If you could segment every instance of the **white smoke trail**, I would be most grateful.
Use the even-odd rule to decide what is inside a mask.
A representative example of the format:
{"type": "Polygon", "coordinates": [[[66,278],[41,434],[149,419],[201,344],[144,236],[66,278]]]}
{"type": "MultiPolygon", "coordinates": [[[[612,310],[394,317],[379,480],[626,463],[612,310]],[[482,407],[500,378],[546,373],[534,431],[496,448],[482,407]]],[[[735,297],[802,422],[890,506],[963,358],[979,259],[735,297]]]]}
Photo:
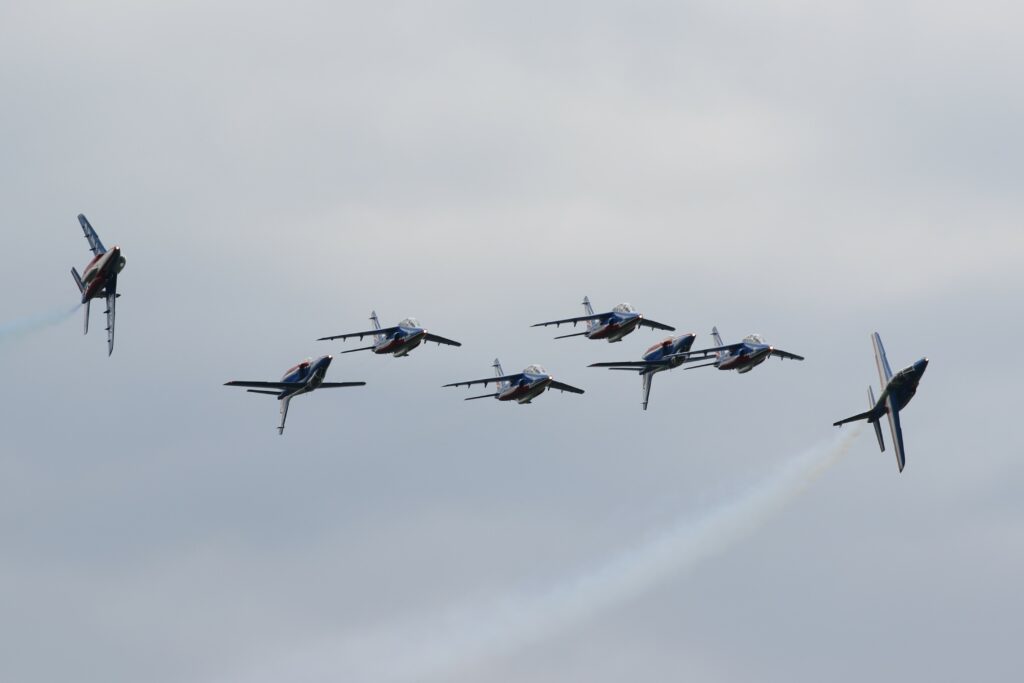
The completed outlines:
{"type": "Polygon", "coordinates": [[[527,646],[567,630],[602,611],[631,600],[665,580],[693,568],[701,561],[724,551],[765,523],[771,515],[796,498],[847,451],[859,430],[846,430],[830,443],[820,445],[785,463],[780,469],[733,500],[717,506],[695,520],[683,520],[605,563],[541,594],[511,598],[470,609],[463,609],[416,623],[393,624],[372,634],[328,639],[243,679],[246,681],[332,681],[418,681],[447,678],[492,657],[514,653],[527,646]]]}
{"type": "Polygon", "coordinates": [[[69,309],[65,308],[22,318],[0,324],[0,344],[15,341],[33,333],[62,322],[68,318],[80,308],[81,304],[77,304],[69,309]]]}

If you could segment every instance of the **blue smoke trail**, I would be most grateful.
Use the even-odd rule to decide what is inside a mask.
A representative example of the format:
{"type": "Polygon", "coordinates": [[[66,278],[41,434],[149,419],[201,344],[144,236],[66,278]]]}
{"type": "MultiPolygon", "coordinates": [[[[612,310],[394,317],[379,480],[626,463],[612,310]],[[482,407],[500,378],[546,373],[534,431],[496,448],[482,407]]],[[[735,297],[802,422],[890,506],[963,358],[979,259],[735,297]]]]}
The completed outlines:
{"type": "Polygon", "coordinates": [[[82,304],[77,304],[69,309],[65,308],[22,318],[0,324],[0,344],[13,342],[39,331],[58,324],[66,320],[80,308],[82,304]]]}

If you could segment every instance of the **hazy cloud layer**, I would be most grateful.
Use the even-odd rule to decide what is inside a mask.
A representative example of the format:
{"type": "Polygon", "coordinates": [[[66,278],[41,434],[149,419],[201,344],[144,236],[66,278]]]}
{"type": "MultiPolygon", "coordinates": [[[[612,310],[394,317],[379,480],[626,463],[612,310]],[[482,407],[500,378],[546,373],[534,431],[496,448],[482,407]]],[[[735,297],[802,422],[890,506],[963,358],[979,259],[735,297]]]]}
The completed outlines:
{"type": "Polygon", "coordinates": [[[471,3],[14,3],[0,8],[0,178],[6,253],[0,331],[0,359],[7,385],[0,467],[0,679],[24,681],[229,681],[345,634],[369,633],[443,613],[453,605],[484,605],[545,589],[630,548],[653,529],[704,512],[804,448],[832,437],[831,421],[863,409],[866,385],[877,383],[867,334],[881,330],[894,366],[928,355],[933,363],[904,419],[909,464],[902,476],[869,434],[805,496],[746,542],[575,630],[465,671],[461,680],[528,681],[690,678],[711,681],[1007,680],[1015,671],[1024,535],[1014,342],[1022,335],[1022,49],[1017,4],[979,3],[471,3]],[[584,367],[592,361],[636,358],[658,335],[640,331],[619,345],[560,339],[528,324],[577,312],[584,293],[601,309],[628,300],[650,316],[706,336],[715,323],[729,340],[755,330],[808,362],[768,364],[743,377],[706,370],[658,375],[648,413],[641,413],[638,378],[584,367]],[[330,379],[366,379],[368,387],[296,399],[284,438],[275,436],[276,404],[219,386],[229,378],[273,379],[300,357],[343,350],[313,338],[363,327],[372,307],[388,325],[410,314],[464,347],[419,349],[408,359],[337,355],[330,379]],[[40,324],[75,303],[69,268],[87,262],[78,211],[126,255],[115,356],[106,359],[101,325],[82,338],[80,314],[55,327],[40,324]],[[538,361],[588,394],[545,396],[529,407],[470,402],[443,383],[487,374],[496,355],[512,370],[538,361]]]}

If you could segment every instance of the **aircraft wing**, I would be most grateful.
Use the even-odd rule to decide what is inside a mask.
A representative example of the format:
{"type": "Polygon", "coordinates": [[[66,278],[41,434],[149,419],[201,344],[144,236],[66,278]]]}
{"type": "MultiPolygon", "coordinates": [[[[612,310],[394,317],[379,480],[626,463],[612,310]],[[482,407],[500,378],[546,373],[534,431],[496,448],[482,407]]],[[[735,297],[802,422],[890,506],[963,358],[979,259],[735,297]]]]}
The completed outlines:
{"type": "Polygon", "coordinates": [[[683,358],[685,362],[693,362],[705,359],[715,354],[723,352],[732,352],[737,350],[743,346],[743,342],[728,345],[678,353],[668,355],[663,358],[667,359],[671,358],[674,359],[683,358]]]}
{"type": "Polygon", "coordinates": [[[788,352],[772,347],[771,355],[777,357],[784,359],[798,360],[803,361],[804,357],[788,352]]]}
{"type": "Polygon", "coordinates": [[[516,382],[524,377],[523,373],[515,373],[517,374],[491,377],[476,380],[464,381],[443,385],[443,387],[455,387],[464,386],[468,387],[477,384],[482,384],[485,386],[491,383],[512,382],[516,382]]]}
{"type": "Polygon", "coordinates": [[[283,390],[305,386],[304,382],[277,382],[255,381],[230,381],[225,383],[225,386],[232,386],[262,389],[272,389],[283,390]]]}
{"type": "MultiPolygon", "coordinates": [[[[893,409],[892,398],[886,400],[887,415],[891,432],[893,446],[896,457],[899,472],[902,472],[905,466],[905,453],[901,425],[898,411],[893,409]]],[[[884,360],[884,351],[882,357],[884,360]]]]}
{"type": "Polygon", "coordinates": [[[114,344],[116,309],[116,300],[119,296],[116,291],[117,279],[116,274],[111,277],[110,283],[106,286],[106,329],[108,337],[108,356],[112,354],[114,344]]]}
{"type": "Polygon", "coordinates": [[[102,243],[84,214],[79,214],[78,218],[86,238],[89,243],[90,250],[97,256],[106,252],[107,250],[102,243]]]}
{"type": "Polygon", "coordinates": [[[439,336],[431,333],[428,333],[424,335],[426,340],[426,341],[436,343],[440,345],[442,344],[460,347],[461,343],[456,341],[439,336]]]}
{"type": "Polygon", "coordinates": [[[578,388],[558,381],[551,381],[548,385],[550,389],[555,389],[564,392],[579,394],[585,393],[584,390],[578,388]]]}
{"type": "Polygon", "coordinates": [[[889,365],[881,338],[877,331],[872,334],[872,341],[874,349],[876,362],[881,382],[881,386],[883,391],[893,374],[889,365]]]}
{"type": "Polygon", "coordinates": [[[668,331],[675,331],[677,328],[667,325],[645,318],[641,318],[639,325],[647,327],[654,329],[658,329],[668,331]]]}
{"type": "Polygon", "coordinates": [[[365,337],[381,334],[386,335],[390,334],[398,330],[398,327],[391,327],[387,328],[384,328],[344,334],[324,337],[317,339],[317,341],[334,340],[342,340],[357,337],[361,340],[365,337]]]}
{"type": "Polygon", "coordinates": [[[563,319],[544,322],[531,325],[531,327],[546,326],[555,325],[556,327],[565,324],[572,323],[574,326],[581,322],[586,322],[594,320],[603,320],[608,318],[611,314],[607,312],[605,313],[567,318],[563,319]]]}
{"type": "Polygon", "coordinates": [[[663,367],[669,365],[669,362],[665,360],[659,360],[657,361],[635,361],[613,362],[601,362],[589,364],[589,367],[600,367],[628,369],[636,369],[641,370],[647,368],[663,367]]]}
{"type": "Polygon", "coordinates": [[[365,386],[367,382],[361,381],[353,381],[349,382],[322,382],[316,389],[329,388],[338,388],[360,386],[365,386]]]}

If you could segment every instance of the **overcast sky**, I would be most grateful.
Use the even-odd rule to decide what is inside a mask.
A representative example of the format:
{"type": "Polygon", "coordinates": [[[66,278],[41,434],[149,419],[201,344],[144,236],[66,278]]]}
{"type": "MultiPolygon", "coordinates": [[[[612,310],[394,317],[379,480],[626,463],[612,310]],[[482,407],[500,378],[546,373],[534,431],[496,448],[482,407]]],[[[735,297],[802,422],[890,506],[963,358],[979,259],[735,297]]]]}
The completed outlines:
{"type": "Polygon", "coordinates": [[[0,459],[0,680],[170,683],[384,680],[386,664],[445,646],[451,614],[488,626],[491,606],[529,602],[643,547],[646,540],[739,498],[797,455],[835,438],[834,420],[865,410],[867,384],[878,385],[868,334],[880,330],[894,368],[928,355],[932,363],[903,419],[908,468],[898,475],[892,452],[879,453],[870,429],[802,496],[723,551],[559,629],[538,624],[538,638],[435,672],[405,673],[406,680],[566,681],[689,680],[711,681],[1007,680],[1019,675],[1024,533],[1017,341],[1023,334],[1024,45],[1017,2],[833,2],[113,2],[0,3],[0,192],[7,259],[0,273],[0,368],[6,379],[0,459]],[[556,341],[530,323],[578,314],[585,294],[603,311],[622,301],[709,344],[712,324],[730,341],[754,331],[807,362],[770,362],[743,376],[707,369],[658,375],[646,414],[636,376],[585,367],[593,361],[635,359],[662,334],[644,329],[613,345],[577,338],[556,341]],[[410,314],[463,348],[424,347],[405,360],[362,354],[336,356],[328,380],[366,380],[368,386],[298,397],[280,438],[275,401],[220,386],[229,379],[276,379],[297,360],[345,348],[315,338],[364,328],[372,308],[387,326],[410,314]],[[78,297],[68,271],[89,261],[76,213],[125,252],[115,354],[108,359],[99,312],[83,338],[80,314],[25,335],[8,332],[28,319],[69,309],[78,297]],[[488,375],[496,355],[510,372],[538,362],[586,395],[547,394],[528,406],[462,400],[468,393],[441,384],[488,375]],[[356,646],[372,633],[381,668],[356,646]]]}

